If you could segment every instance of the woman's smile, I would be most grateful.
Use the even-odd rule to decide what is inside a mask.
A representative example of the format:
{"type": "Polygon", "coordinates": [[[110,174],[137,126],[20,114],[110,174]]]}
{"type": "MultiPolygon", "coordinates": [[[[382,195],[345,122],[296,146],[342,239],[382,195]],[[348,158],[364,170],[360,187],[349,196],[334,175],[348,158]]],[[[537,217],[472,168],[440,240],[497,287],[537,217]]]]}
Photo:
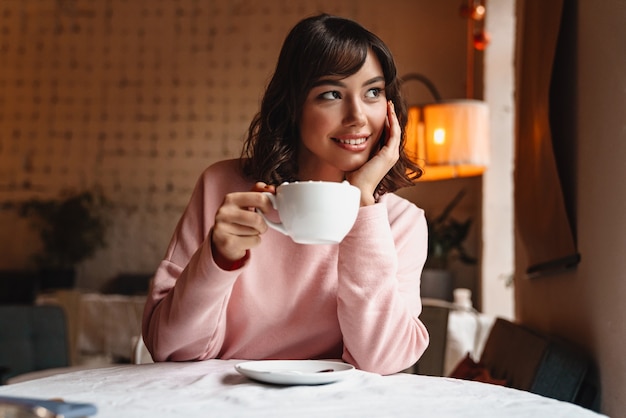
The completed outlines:
{"type": "Polygon", "coordinates": [[[346,146],[346,148],[355,151],[362,151],[366,147],[366,143],[370,136],[368,135],[343,135],[338,137],[334,137],[331,139],[339,144],[339,145],[346,146]]]}

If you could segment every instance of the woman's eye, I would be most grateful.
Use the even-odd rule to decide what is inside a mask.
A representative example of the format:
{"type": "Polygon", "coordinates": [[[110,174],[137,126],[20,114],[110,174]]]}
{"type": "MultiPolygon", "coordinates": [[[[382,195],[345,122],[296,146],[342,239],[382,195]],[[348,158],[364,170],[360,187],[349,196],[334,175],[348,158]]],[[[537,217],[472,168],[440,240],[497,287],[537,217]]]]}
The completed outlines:
{"type": "Polygon", "coordinates": [[[323,93],[319,96],[323,99],[328,100],[333,100],[341,98],[339,92],[335,91],[329,91],[324,93],[323,93]]]}
{"type": "Polygon", "coordinates": [[[375,98],[380,96],[382,91],[382,89],[380,88],[371,88],[373,89],[369,89],[366,94],[366,97],[371,98],[375,98]]]}

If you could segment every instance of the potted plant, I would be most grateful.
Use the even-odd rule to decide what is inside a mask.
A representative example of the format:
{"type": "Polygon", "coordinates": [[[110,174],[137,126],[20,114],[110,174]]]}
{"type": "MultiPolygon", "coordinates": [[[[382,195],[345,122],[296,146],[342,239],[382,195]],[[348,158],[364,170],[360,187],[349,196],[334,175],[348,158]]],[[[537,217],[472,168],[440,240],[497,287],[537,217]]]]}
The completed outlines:
{"type": "Polygon", "coordinates": [[[76,265],[92,256],[97,250],[106,246],[105,235],[107,224],[105,214],[106,200],[100,191],[94,190],[78,192],[64,191],[58,199],[34,199],[24,202],[20,207],[20,215],[32,219],[32,226],[38,231],[42,245],[42,251],[32,257],[40,273],[40,286],[42,290],[73,287],[75,279],[75,271],[76,265]]]}
{"type": "Polygon", "coordinates": [[[464,246],[472,224],[472,219],[468,218],[464,221],[459,221],[450,215],[465,195],[465,190],[461,190],[446,206],[440,214],[428,222],[428,253],[422,276],[422,296],[452,301],[454,284],[453,276],[449,269],[450,261],[458,260],[466,264],[475,264],[478,260],[469,254],[464,246]]]}

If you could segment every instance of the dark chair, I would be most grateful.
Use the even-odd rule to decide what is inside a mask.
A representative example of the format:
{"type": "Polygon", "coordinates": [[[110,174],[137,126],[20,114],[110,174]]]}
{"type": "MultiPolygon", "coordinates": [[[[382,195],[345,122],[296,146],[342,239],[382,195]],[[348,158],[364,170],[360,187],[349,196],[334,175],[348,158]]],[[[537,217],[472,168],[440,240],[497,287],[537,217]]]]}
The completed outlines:
{"type": "Polygon", "coordinates": [[[61,307],[48,305],[44,306],[10,305],[0,306],[0,371],[0,384],[5,384],[8,378],[24,373],[52,368],[69,366],[69,349],[65,314],[61,307]]]}
{"type": "Polygon", "coordinates": [[[418,362],[414,365],[413,369],[414,373],[418,374],[436,376],[443,376],[447,339],[447,335],[449,308],[442,306],[429,305],[424,302],[420,319],[424,324],[429,332],[430,342],[428,347],[418,362]]]}
{"type": "Polygon", "coordinates": [[[590,359],[579,349],[566,341],[540,333],[524,326],[501,318],[497,318],[486,342],[480,361],[487,369],[493,378],[506,380],[506,385],[517,389],[524,390],[544,396],[577,404],[597,411],[599,407],[599,386],[594,366],[590,359]]]}

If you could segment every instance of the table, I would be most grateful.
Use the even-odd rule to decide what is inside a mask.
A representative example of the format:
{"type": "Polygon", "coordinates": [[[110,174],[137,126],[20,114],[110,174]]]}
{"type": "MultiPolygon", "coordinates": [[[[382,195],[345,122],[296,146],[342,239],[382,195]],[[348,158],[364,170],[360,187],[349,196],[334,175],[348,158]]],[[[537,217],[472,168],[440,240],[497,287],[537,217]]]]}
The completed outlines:
{"type": "Polygon", "coordinates": [[[236,372],[234,366],[238,360],[210,360],[199,362],[122,365],[67,373],[0,387],[0,395],[45,398],[62,398],[68,401],[94,403],[98,408],[97,418],[194,417],[340,417],[413,417],[418,416],[444,418],[449,417],[476,417],[589,418],[602,416],[579,406],[504,387],[443,377],[422,376],[402,373],[386,376],[356,370],[344,380],[321,386],[278,386],[254,382],[236,372]]]}

